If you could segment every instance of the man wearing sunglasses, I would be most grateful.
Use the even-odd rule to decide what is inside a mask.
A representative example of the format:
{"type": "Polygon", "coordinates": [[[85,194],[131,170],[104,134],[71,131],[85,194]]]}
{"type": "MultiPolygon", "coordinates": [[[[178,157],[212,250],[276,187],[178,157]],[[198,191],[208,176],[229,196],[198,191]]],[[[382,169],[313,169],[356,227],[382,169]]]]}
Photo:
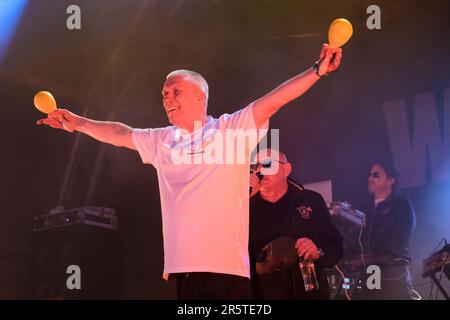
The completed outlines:
{"type": "MultiPolygon", "coordinates": [[[[361,242],[363,253],[382,257],[384,262],[380,263],[381,273],[381,289],[374,289],[370,290],[364,286],[361,295],[361,299],[410,299],[412,286],[411,278],[408,269],[411,237],[416,224],[414,209],[408,198],[395,192],[399,174],[393,166],[387,163],[378,162],[372,165],[368,175],[368,190],[373,199],[360,208],[366,215],[366,225],[361,234],[353,243],[361,242]]],[[[361,253],[361,247],[354,245],[353,253],[361,253]]]]}
{"type": "Polygon", "coordinates": [[[321,195],[315,192],[305,189],[290,178],[292,167],[285,154],[272,149],[260,151],[256,157],[257,162],[252,168],[250,179],[251,188],[250,213],[250,236],[249,247],[252,275],[251,279],[252,298],[257,299],[329,299],[329,290],[325,268],[332,268],[343,256],[343,239],[331,221],[328,209],[321,195]],[[306,292],[298,262],[298,257],[313,260],[319,289],[306,292]],[[269,245],[272,249],[270,253],[266,252],[269,245]]]}

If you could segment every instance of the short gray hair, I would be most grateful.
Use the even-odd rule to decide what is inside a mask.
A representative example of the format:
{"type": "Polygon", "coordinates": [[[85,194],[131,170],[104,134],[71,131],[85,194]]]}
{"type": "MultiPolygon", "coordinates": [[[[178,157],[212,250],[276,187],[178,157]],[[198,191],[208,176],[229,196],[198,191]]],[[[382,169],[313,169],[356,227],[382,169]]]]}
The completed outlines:
{"type": "Polygon", "coordinates": [[[196,72],[190,70],[180,69],[181,70],[176,70],[171,72],[167,75],[166,80],[170,78],[171,77],[178,76],[182,76],[188,78],[188,80],[193,82],[199,86],[201,90],[205,93],[206,99],[207,101],[208,99],[209,93],[209,89],[207,81],[205,80],[203,76],[196,72]]]}

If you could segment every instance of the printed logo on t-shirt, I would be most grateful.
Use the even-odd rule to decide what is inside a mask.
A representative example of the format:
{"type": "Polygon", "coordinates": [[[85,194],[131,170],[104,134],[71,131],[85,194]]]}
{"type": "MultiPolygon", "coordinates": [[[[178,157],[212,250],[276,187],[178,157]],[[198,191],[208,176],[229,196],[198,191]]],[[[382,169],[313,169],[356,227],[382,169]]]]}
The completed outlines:
{"type": "Polygon", "coordinates": [[[305,219],[310,219],[310,216],[312,212],[312,209],[310,207],[300,206],[301,207],[297,207],[297,209],[299,212],[301,217],[305,219]]]}

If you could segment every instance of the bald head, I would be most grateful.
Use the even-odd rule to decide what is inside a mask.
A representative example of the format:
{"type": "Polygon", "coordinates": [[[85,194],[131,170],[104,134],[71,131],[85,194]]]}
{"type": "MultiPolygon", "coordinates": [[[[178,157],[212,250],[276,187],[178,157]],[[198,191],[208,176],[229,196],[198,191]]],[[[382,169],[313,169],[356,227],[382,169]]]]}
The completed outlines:
{"type": "Polygon", "coordinates": [[[291,165],[288,161],[286,154],[275,149],[269,148],[260,151],[257,155],[257,163],[262,164],[258,166],[259,172],[263,175],[263,179],[261,181],[261,185],[260,192],[262,197],[267,200],[271,201],[285,193],[288,187],[287,179],[290,174],[292,169],[291,165]]]}
{"type": "Polygon", "coordinates": [[[259,151],[256,156],[256,163],[261,163],[260,169],[261,173],[265,176],[276,176],[278,175],[281,179],[284,175],[285,179],[289,175],[291,170],[291,166],[287,158],[286,154],[275,149],[271,148],[267,148],[259,151]]]}
{"type": "Polygon", "coordinates": [[[265,159],[273,159],[278,161],[282,163],[287,163],[288,161],[286,154],[282,152],[275,149],[269,148],[268,149],[260,150],[257,155],[257,158],[260,162],[264,160],[265,159]]]}

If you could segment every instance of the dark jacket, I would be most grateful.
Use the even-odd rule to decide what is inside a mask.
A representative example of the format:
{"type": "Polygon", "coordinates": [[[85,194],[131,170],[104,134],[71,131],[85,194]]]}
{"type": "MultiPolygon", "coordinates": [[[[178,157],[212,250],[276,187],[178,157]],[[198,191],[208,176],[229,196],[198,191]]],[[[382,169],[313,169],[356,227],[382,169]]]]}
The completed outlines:
{"type": "Polygon", "coordinates": [[[250,236],[249,247],[252,276],[252,297],[258,299],[327,299],[329,295],[328,281],[326,277],[325,268],[332,268],[343,257],[343,240],[340,234],[331,221],[328,209],[321,195],[310,190],[300,189],[292,184],[289,184],[288,190],[283,197],[273,204],[262,199],[258,194],[250,199],[250,236]],[[319,285],[319,291],[305,292],[303,280],[297,263],[281,270],[262,275],[256,275],[255,264],[258,260],[265,245],[282,236],[288,236],[294,239],[305,237],[310,239],[324,252],[324,256],[315,262],[316,274],[319,285]]]}
{"type": "Polygon", "coordinates": [[[405,197],[399,194],[393,193],[387,199],[380,203],[376,208],[373,202],[368,203],[362,207],[362,211],[366,213],[366,227],[363,232],[363,243],[365,251],[376,254],[386,254],[394,257],[410,259],[410,244],[411,236],[416,224],[415,213],[411,202],[405,197]]]}
{"type": "MultiPolygon", "coordinates": [[[[366,226],[363,230],[362,237],[362,243],[365,253],[385,256],[393,261],[398,258],[402,258],[410,261],[410,242],[412,234],[416,224],[415,212],[411,203],[407,198],[394,192],[385,200],[379,203],[376,207],[373,201],[367,203],[359,208],[366,214],[366,226]]],[[[373,299],[410,299],[410,290],[412,285],[412,281],[407,266],[394,265],[389,265],[381,266],[381,290],[362,290],[359,297],[355,296],[352,298],[373,299]]],[[[362,254],[358,244],[358,233],[356,229],[352,236],[353,240],[346,242],[354,245],[348,248],[349,256],[362,254]]]]}

